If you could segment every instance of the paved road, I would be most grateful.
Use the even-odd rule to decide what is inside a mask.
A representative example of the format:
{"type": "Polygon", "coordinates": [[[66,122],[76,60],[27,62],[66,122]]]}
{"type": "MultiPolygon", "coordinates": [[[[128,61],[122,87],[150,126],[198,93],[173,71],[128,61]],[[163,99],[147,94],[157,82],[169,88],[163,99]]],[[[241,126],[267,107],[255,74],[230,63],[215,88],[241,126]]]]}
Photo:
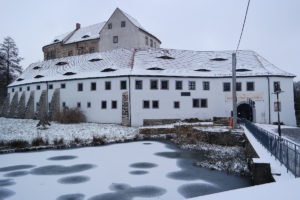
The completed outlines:
{"type": "Polygon", "coordinates": [[[282,131],[282,135],[288,138],[296,143],[300,144],[300,128],[283,128],[282,131]]]}

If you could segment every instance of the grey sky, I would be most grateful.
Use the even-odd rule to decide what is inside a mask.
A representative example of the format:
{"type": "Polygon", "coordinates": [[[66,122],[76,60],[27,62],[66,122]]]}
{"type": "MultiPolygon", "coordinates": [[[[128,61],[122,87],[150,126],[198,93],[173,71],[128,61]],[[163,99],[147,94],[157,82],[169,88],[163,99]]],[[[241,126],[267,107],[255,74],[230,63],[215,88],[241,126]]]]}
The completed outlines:
{"type": "MultiPolygon", "coordinates": [[[[117,6],[135,18],[150,32],[158,37],[163,42],[161,47],[178,49],[199,50],[231,50],[236,48],[246,7],[248,0],[132,0],[36,0],[0,0],[1,9],[0,16],[0,39],[2,43],[4,36],[10,36],[15,40],[20,51],[20,55],[24,58],[23,65],[25,69],[29,64],[43,59],[42,47],[52,41],[55,36],[73,30],[77,21],[85,26],[104,21],[108,19],[117,6]]],[[[280,68],[297,75],[296,80],[300,80],[300,10],[300,0],[252,0],[242,42],[239,48],[254,50],[280,68]]]]}

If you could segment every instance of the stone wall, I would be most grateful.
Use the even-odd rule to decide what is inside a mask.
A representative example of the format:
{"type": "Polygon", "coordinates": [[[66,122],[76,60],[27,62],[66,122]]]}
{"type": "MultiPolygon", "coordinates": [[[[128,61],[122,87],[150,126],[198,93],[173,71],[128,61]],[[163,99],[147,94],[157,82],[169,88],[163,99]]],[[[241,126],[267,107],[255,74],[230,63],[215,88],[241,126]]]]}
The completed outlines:
{"type": "Polygon", "coordinates": [[[24,118],[27,119],[34,119],[34,94],[35,94],[34,91],[31,91],[30,96],[25,109],[25,113],[24,118]]]}
{"type": "Polygon", "coordinates": [[[170,124],[175,123],[181,120],[179,119],[144,119],[143,122],[143,126],[150,126],[159,125],[170,124]]]}
{"type": "Polygon", "coordinates": [[[129,101],[128,92],[123,92],[122,95],[122,125],[125,126],[130,126],[129,113],[129,103],[128,103],[129,101]]]}
{"type": "Polygon", "coordinates": [[[25,103],[25,99],[26,101],[25,96],[26,98],[25,94],[25,90],[22,94],[20,99],[19,102],[16,113],[16,118],[20,118],[23,119],[25,115],[25,108],[26,110],[25,103]]]}
{"type": "Polygon", "coordinates": [[[10,118],[14,118],[16,114],[18,103],[18,92],[15,92],[15,93],[12,100],[9,108],[9,112],[8,117],[10,118]]]}
{"type": "Polygon", "coordinates": [[[0,117],[6,117],[8,116],[10,101],[10,94],[7,94],[7,95],[3,103],[1,108],[0,109],[0,117]]]}

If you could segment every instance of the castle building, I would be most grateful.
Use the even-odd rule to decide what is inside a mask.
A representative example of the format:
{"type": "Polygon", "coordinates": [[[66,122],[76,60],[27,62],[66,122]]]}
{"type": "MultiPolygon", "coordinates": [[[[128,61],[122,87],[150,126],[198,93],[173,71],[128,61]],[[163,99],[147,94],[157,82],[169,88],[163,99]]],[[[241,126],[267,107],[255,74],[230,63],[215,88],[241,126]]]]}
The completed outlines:
{"type": "MultiPolygon", "coordinates": [[[[75,31],[55,38],[54,42],[42,48],[45,54],[45,61],[33,63],[21,74],[16,81],[9,85],[9,94],[5,104],[0,111],[2,116],[25,118],[33,118],[38,115],[42,106],[46,106],[50,115],[66,107],[78,107],[84,112],[89,122],[114,123],[132,126],[139,126],[152,121],[174,121],[187,118],[210,119],[214,117],[230,117],[232,110],[232,65],[231,56],[234,51],[197,51],[160,48],[161,41],[148,32],[133,18],[117,8],[107,22],[83,28],[78,27],[75,31]],[[118,36],[117,43],[114,43],[114,36],[118,36]],[[94,50],[90,51],[93,43],[94,50]]],[[[254,51],[246,50],[237,51],[237,86],[238,116],[260,123],[272,123],[277,122],[277,113],[275,109],[276,96],[274,92],[279,86],[284,92],[280,94],[281,108],[281,121],[288,125],[296,125],[293,95],[293,81],[294,75],[279,69],[254,51]]]]}

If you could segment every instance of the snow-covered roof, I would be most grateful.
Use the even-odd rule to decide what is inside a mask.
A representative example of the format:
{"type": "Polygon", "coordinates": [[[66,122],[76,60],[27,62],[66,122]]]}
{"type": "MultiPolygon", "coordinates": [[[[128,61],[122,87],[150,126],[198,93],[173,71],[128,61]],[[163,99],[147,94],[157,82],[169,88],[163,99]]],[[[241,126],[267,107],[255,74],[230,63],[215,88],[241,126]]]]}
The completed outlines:
{"type": "Polygon", "coordinates": [[[79,29],[74,31],[70,38],[67,38],[68,35],[72,33],[73,32],[69,32],[55,37],[53,41],[50,43],[52,44],[56,43],[61,42],[66,39],[68,40],[64,41],[64,44],[68,44],[81,41],[95,39],[101,38],[100,37],[99,33],[105,24],[107,22],[102,22],[96,24],[84,27],[79,28],[79,29]]]}
{"type": "MultiPolygon", "coordinates": [[[[38,82],[90,78],[103,77],[136,75],[143,76],[163,76],[200,77],[230,77],[232,72],[232,65],[231,56],[234,51],[198,51],[155,48],[135,49],[127,49],[121,48],[108,51],[56,59],[39,62],[29,65],[16,81],[9,86],[38,82]]],[[[246,50],[242,50],[237,52],[237,76],[241,77],[246,76],[279,76],[294,77],[294,75],[286,72],[276,67],[254,51],[246,50]]]]}

